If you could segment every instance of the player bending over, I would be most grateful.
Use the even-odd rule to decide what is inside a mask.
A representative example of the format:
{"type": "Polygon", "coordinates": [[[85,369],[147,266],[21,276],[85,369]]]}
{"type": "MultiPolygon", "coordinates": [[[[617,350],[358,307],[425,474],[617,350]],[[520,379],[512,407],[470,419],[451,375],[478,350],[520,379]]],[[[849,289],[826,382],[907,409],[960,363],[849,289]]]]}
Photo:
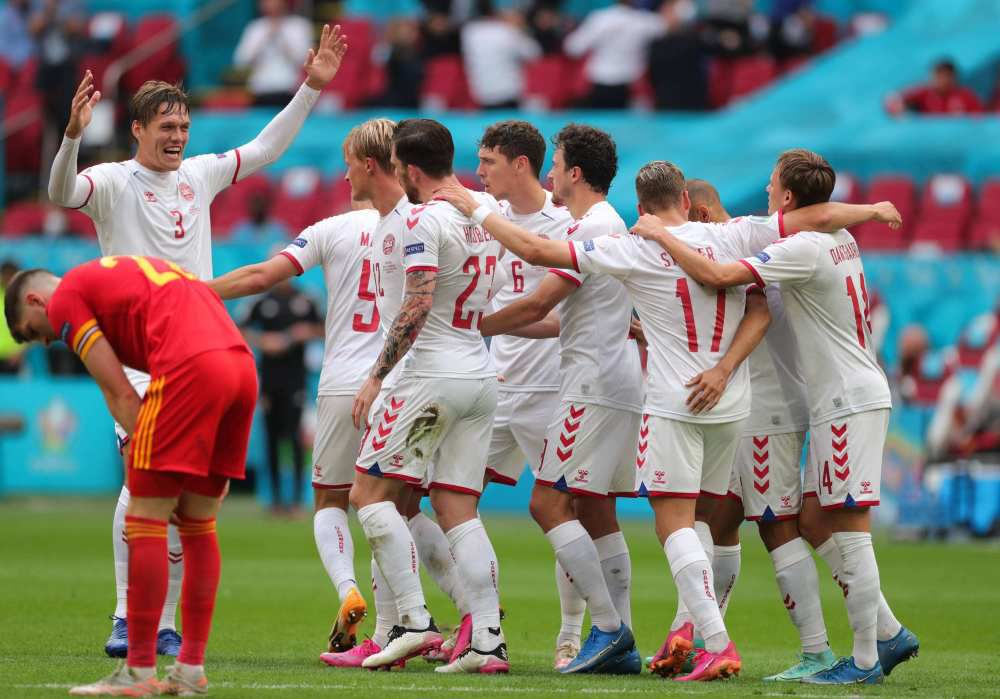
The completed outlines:
{"type": "Polygon", "coordinates": [[[221,568],[215,521],[230,478],[244,478],[247,445],[257,396],[257,379],[253,356],[216,294],[180,266],[156,258],[113,256],[82,264],[60,278],[40,269],[21,272],[6,290],[5,314],[12,336],[20,342],[64,340],[77,354],[100,387],[112,415],[134,444],[127,458],[127,481],[131,494],[125,518],[129,555],[128,602],[129,630],[127,656],[111,675],[95,683],[71,688],[70,695],[155,696],[161,694],[204,694],[208,686],[203,667],[221,568]],[[156,675],[157,630],[168,587],[167,520],[176,521],[187,564],[181,594],[184,635],[177,662],[162,682],[156,675]],[[125,376],[125,365],[150,374],[150,385],[142,399],[125,376]]]}

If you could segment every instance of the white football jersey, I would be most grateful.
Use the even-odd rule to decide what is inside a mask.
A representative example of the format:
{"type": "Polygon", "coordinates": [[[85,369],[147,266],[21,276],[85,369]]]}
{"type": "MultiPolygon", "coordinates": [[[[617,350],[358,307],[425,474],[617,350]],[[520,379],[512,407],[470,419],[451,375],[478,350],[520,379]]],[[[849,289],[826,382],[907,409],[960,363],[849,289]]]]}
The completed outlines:
{"type": "MultiPolygon", "coordinates": [[[[493,281],[502,248],[482,226],[475,223],[446,201],[432,201],[408,209],[403,234],[403,258],[406,274],[423,270],[437,273],[432,305],[425,324],[403,361],[402,373],[421,376],[471,379],[497,376],[479,329],[483,316],[489,311],[493,281]]],[[[483,192],[471,192],[477,201],[499,213],[499,205],[493,197],[483,192]]]]}
{"type": "MultiPolygon", "coordinates": [[[[560,311],[561,381],[562,400],[601,405],[641,413],[643,400],[642,375],[637,343],[628,339],[633,304],[622,283],[608,276],[590,273],[598,269],[550,270],[580,287],[563,301],[560,311]]],[[[629,236],[624,222],[607,201],[601,201],[566,229],[563,238],[582,249],[585,241],[590,248],[592,239],[614,235],[629,236]]]]}
{"type": "Polygon", "coordinates": [[[201,279],[212,279],[212,263],[210,207],[215,196],[238,179],[240,162],[239,151],[235,149],[225,153],[204,155],[184,159],[177,171],[157,172],[147,169],[135,160],[100,164],[84,170],[81,175],[89,180],[92,188],[80,209],[94,221],[102,255],[141,255],[157,257],[173,262],[194,273],[201,279]]]}
{"type": "MultiPolygon", "coordinates": [[[[749,373],[745,362],[738,367],[718,404],[706,413],[693,415],[685,404],[691,390],[684,385],[698,374],[714,367],[729,348],[745,310],[747,289],[743,287],[721,290],[702,287],[689,277],[658,244],[626,233],[619,233],[590,240],[571,242],[571,248],[580,271],[605,273],[621,280],[636,305],[649,346],[648,373],[645,413],[685,422],[706,423],[732,422],[748,417],[750,410],[749,373]]],[[[740,238],[726,231],[724,225],[691,222],[668,229],[678,238],[711,259],[725,262],[738,260],[746,248],[739,245],[740,238]]]]}
{"type": "MultiPolygon", "coordinates": [[[[380,339],[383,343],[400,310],[405,284],[405,273],[403,267],[402,241],[407,213],[411,206],[405,194],[385,217],[380,217],[375,228],[371,255],[375,284],[376,306],[379,313],[381,330],[380,339]]],[[[383,387],[389,387],[395,383],[402,363],[398,363],[383,381],[383,387]]]]}
{"type": "Polygon", "coordinates": [[[365,380],[383,344],[371,258],[372,237],[379,218],[375,210],[367,209],[324,219],[303,230],[281,253],[292,261],[300,274],[317,265],[322,265],[327,292],[324,357],[317,395],[354,395],[365,380]]]}
{"type": "Polygon", "coordinates": [[[868,292],[858,246],[849,232],[842,230],[832,235],[813,232],[802,232],[769,246],[742,261],[752,270],[759,284],[780,282],[786,312],[796,334],[809,402],[811,424],[817,424],[851,414],[891,407],[889,386],[872,347],[868,292]]]}
{"type": "MultiPolygon", "coordinates": [[[[559,387],[559,338],[541,339],[522,338],[509,335],[499,335],[492,338],[490,352],[500,381],[499,390],[513,392],[557,391],[559,387]]],[[[529,264],[507,251],[500,261],[506,281],[495,293],[493,300],[493,312],[497,311],[533,292],[548,272],[548,268],[529,264]]],[[[552,203],[552,194],[547,192],[545,204],[541,210],[525,215],[515,213],[506,200],[500,203],[502,215],[524,229],[546,239],[560,239],[573,220],[567,209],[552,203]]]]}
{"type": "Polygon", "coordinates": [[[747,359],[749,370],[752,396],[751,401],[751,414],[745,429],[745,436],[774,435],[807,431],[809,424],[809,414],[805,383],[799,365],[798,347],[796,337],[785,311],[779,285],[771,284],[766,287],[765,293],[771,317],[771,321],[763,342],[756,347],[747,359]]]}

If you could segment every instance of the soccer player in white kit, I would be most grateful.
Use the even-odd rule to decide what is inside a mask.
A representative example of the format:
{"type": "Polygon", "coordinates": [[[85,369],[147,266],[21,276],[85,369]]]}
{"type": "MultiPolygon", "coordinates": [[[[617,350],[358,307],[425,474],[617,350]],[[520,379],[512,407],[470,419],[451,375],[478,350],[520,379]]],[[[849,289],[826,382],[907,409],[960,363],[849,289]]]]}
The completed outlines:
{"type": "MultiPolygon", "coordinates": [[[[482,228],[445,202],[431,201],[437,188],[458,182],[452,172],[454,145],[448,129],[431,119],[409,119],[398,124],[393,140],[392,161],[409,200],[420,204],[407,210],[401,246],[406,275],[403,302],[379,357],[354,403],[355,423],[369,422],[356,467],[358,473],[350,495],[381,573],[396,598],[399,619],[382,651],[366,658],[361,666],[371,668],[387,666],[430,649],[441,637],[425,605],[418,570],[418,555],[413,538],[395,505],[407,483],[419,485],[427,475],[431,501],[460,572],[472,624],[470,644],[438,672],[501,673],[509,670],[506,646],[500,626],[497,559],[476,510],[484,476],[487,451],[496,405],[496,374],[478,328],[489,302],[493,276],[501,248],[482,228]],[[370,411],[386,377],[400,363],[399,379],[374,413],[370,411]]],[[[491,196],[477,192],[478,199],[495,211],[499,208],[491,196]]]]}
{"type": "MultiPolygon", "coordinates": [[[[734,263],[721,264],[703,257],[670,234],[650,216],[632,230],[654,239],[694,278],[717,289],[747,283],[780,283],[786,311],[797,337],[810,408],[810,452],[804,488],[806,495],[815,494],[832,530],[832,544],[817,549],[831,565],[843,589],[854,636],[853,655],[801,681],[810,683],[831,684],[879,683],[884,679],[883,657],[890,668],[912,656],[919,646],[916,637],[893,617],[880,592],[878,570],[871,541],[869,508],[878,504],[883,449],[891,403],[887,381],[875,358],[867,316],[868,293],[858,247],[850,233],[843,229],[829,235],[805,230],[734,263]]],[[[782,209],[828,201],[836,179],[832,169],[821,156],[801,149],[784,152],[771,175],[768,205],[778,208],[780,225],[782,209]]],[[[828,215],[822,228],[845,228],[871,219],[899,226],[899,214],[889,202],[869,206],[830,205],[838,214],[828,215]]],[[[783,216],[786,233],[802,230],[790,221],[800,209],[783,216]]]]}
{"type": "MultiPolygon", "coordinates": [[[[633,674],[641,671],[641,661],[632,635],[630,605],[631,566],[628,548],[616,518],[615,497],[635,495],[634,443],[641,413],[642,377],[637,345],[628,339],[632,307],[623,286],[614,279],[562,269],[550,271],[534,292],[484,319],[483,335],[498,335],[540,321],[560,303],[561,386],[559,408],[548,424],[529,511],[553,546],[556,557],[589,607],[593,628],[574,659],[559,669],[561,673],[592,672],[633,674]]],[[[570,124],[556,134],[551,176],[554,194],[565,203],[574,219],[561,238],[582,241],[613,233],[627,234],[625,224],[605,198],[617,170],[616,146],[608,134],[588,126],[570,124]]],[[[443,194],[468,211],[474,202],[461,189],[453,188],[443,194]]]]}
{"type": "MultiPolygon", "coordinates": [[[[530,338],[504,334],[492,337],[490,350],[499,378],[498,401],[485,477],[495,483],[515,486],[527,462],[533,472],[537,472],[543,448],[546,428],[559,406],[559,352],[558,325],[552,338],[530,338]]],[[[500,121],[487,128],[479,144],[479,165],[477,171],[486,191],[499,199],[503,215],[518,225],[540,236],[552,239],[560,239],[573,220],[567,209],[554,203],[552,195],[543,188],[539,180],[546,149],[545,140],[535,127],[525,121],[500,121]]],[[[586,604],[557,560],[555,572],[562,622],[556,642],[555,668],[559,669],[569,663],[579,651],[582,625],[586,604]]],[[[493,309],[498,310],[532,293],[547,275],[549,268],[528,264],[508,251],[499,262],[505,277],[502,287],[493,296],[493,309]]]]}
{"type": "MultiPolygon", "coordinates": [[[[94,220],[102,255],[150,255],[171,261],[208,280],[212,275],[210,204],[219,192],[279,158],[297,134],[324,87],[336,74],[347,46],[337,27],[324,26],[318,48],[308,52],[303,68],[308,78],[287,106],[252,141],[229,152],[183,159],[191,122],[186,94],[178,87],[154,80],[145,83],[131,100],[131,132],[138,144],[135,158],[123,162],[100,164],[77,174],[77,157],[82,134],[91,120],[93,108],[102,95],[94,89],[92,74],[88,70],[76,93],[63,141],[52,164],[48,196],[54,203],[83,211],[94,220]]],[[[113,535],[117,604],[113,618],[113,631],[104,650],[113,657],[124,657],[127,650],[126,604],[128,573],[128,549],[124,539],[124,519],[128,506],[128,488],[123,486],[114,516],[113,535]]],[[[169,527],[170,578],[158,642],[158,653],[176,655],[179,645],[174,618],[182,580],[182,553],[175,527],[169,527]]],[[[149,376],[127,368],[128,377],[141,396],[146,390],[149,376]]],[[[128,435],[116,424],[120,450],[126,447],[128,435]]]]}

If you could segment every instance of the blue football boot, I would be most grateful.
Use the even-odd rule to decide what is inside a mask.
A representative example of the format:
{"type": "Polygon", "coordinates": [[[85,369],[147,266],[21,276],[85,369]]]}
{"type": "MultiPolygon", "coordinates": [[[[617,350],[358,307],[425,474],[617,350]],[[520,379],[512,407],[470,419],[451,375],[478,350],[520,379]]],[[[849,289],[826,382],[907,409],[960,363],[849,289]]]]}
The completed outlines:
{"type": "Polygon", "coordinates": [[[623,622],[617,631],[609,632],[603,632],[597,626],[593,626],[589,635],[575,658],[558,672],[563,674],[586,673],[598,671],[598,668],[613,659],[631,652],[635,646],[634,638],[630,629],[623,622]]]}
{"type": "Polygon", "coordinates": [[[157,655],[176,657],[179,653],[182,638],[175,629],[165,628],[158,631],[156,645],[157,655]]]}
{"type": "Polygon", "coordinates": [[[919,647],[919,641],[915,634],[903,626],[894,638],[884,641],[877,641],[877,651],[884,674],[888,676],[896,666],[918,655],[919,647]]]}
{"type": "Polygon", "coordinates": [[[113,624],[112,632],[105,645],[104,650],[109,657],[118,658],[127,658],[128,640],[127,619],[112,616],[113,624]]]}
{"type": "Polygon", "coordinates": [[[858,668],[854,661],[853,657],[846,657],[841,659],[831,668],[801,679],[801,682],[809,684],[834,685],[869,684],[880,684],[885,680],[881,664],[877,662],[874,667],[864,670],[858,668]]]}

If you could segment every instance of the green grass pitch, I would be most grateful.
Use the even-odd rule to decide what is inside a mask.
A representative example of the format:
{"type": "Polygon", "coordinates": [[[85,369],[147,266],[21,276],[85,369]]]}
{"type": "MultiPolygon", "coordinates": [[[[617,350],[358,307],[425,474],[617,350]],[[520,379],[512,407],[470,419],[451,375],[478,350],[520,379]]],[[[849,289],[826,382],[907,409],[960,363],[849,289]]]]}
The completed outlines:
{"type": "MultiPolygon", "coordinates": [[[[1000,550],[988,544],[937,544],[877,542],[883,589],[899,618],[921,637],[921,656],[899,667],[882,687],[845,690],[762,683],[760,678],[793,663],[798,643],[775,587],[769,562],[752,526],[745,527],[743,568],[726,621],[745,662],[742,675],[734,680],[693,686],[674,683],[647,674],[626,678],[555,675],[549,665],[559,619],[550,546],[528,517],[486,516],[486,524],[499,556],[506,633],[513,669],[507,677],[440,676],[425,661],[412,661],[403,672],[377,673],[329,669],[318,661],[338,601],[314,552],[311,518],[293,522],[272,520],[250,501],[236,498],[226,504],[219,526],[224,563],[214,629],[207,658],[211,695],[221,697],[366,697],[507,696],[714,694],[754,696],[873,694],[912,696],[976,696],[1000,694],[1000,550]]],[[[114,497],[97,500],[16,499],[0,504],[0,697],[64,696],[69,685],[98,679],[114,666],[102,653],[114,600],[110,538],[114,497]]],[[[625,526],[633,560],[633,624],[643,656],[651,654],[661,641],[674,610],[675,594],[665,559],[648,522],[632,520],[625,526]]],[[[820,560],[824,608],[835,652],[850,653],[850,634],[841,594],[820,560]]],[[[429,606],[442,626],[456,623],[456,613],[432,584],[425,581],[429,606]]],[[[358,576],[368,579],[368,551],[359,530],[355,530],[358,576]]],[[[371,631],[374,608],[363,630],[371,631]]]]}

